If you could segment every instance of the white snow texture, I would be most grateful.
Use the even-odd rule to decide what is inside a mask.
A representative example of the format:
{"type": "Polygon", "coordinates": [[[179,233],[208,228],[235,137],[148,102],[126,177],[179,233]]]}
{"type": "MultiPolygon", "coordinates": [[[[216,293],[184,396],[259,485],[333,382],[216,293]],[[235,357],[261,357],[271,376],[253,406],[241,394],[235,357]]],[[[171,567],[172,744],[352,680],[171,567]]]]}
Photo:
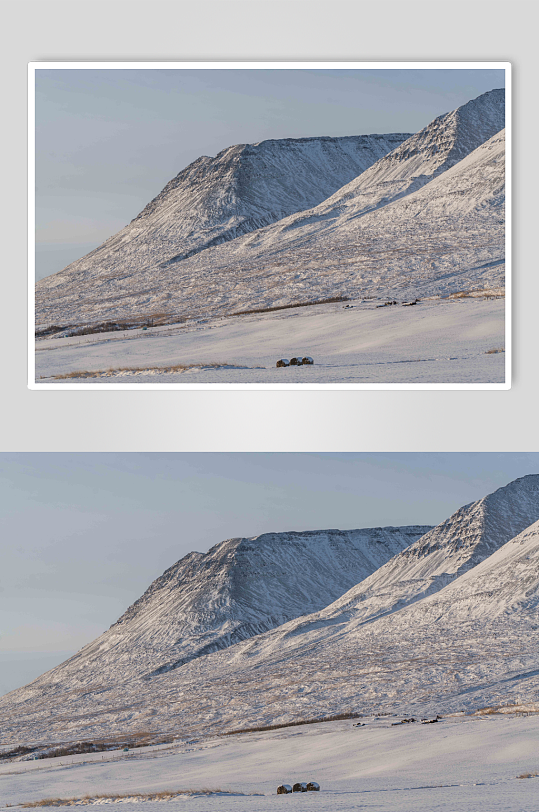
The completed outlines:
{"type": "Polygon", "coordinates": [[[341,295],[356,297],[367,295],[410,296],[442,295],[470,288],[496,289],[503,285],[504,253],[504,90],[493,90],[438,118],[415,135],[400,134],[278,140],[228,147],[215,158],[202,157],[182,171],[128,226],[85,257],[38,283],[36,290],[37,324],[75,324],[156,314],[217,316],[243,309],[275,306],[341,295]]]}

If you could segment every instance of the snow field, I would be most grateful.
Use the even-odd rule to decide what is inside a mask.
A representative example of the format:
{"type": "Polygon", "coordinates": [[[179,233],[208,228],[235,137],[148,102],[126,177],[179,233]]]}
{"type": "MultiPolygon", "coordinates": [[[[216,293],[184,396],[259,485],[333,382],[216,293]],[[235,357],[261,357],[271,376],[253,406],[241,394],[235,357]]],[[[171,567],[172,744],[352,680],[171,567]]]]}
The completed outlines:
{"type": "Polygon", "coordinates": [[[505,353],[488,351],[504,348],[504,299],[459,298],[425,300],[412,307],[397,306],[376,308],[377,303],[352,301],[349,307],[333,304],[253,315],[199,320],[182,325],[69,338],[39,340],[36,344],[36,382],[41,383],[70,384],[153,383],[202,384],[206,383],[247,384],[400,383],[499,383],[504,381],[505,353]],[[312,355],[315,365],[276,369],[277,359],[299,355],[312,355]],[[119,370],[126,367],[142,368],[140,372],[121,371],[106,377],[53,378],[79,371],[119,370]],[[159,372],[158,367],[177,364],[196,365],[183,372],[159,372]],[[226,368],[202,368],[211,363],[227,364],[226,368]]]}
{"type": "MultiPolygon", "coordinates": [[[[264,796],[184,796],[161,802],[143,802],[146,808],[188,809],[198,812],[249,810],[271,812],[285,804],[292,810],[372,810],[378,812],[418,812],[469,812],[478,810],[520,812],[537,809],[538,779],[517,779],[518,775],[536,772],[539,766],[539,717],[456,717],[449,717],[433,725],[410,724],[391,726],[397,717],[366,718],[364,727],[355,727],[352,721],[334,722],[219,738],[210,738],[124,754],[114,753],[66,757],[36,762],[11,763],[0,765],[0,810],[14,804],[55,797],[70,798],[88,794],[143,793],[163,790],[217,788],[231,792],[260,793],[264,796]],[[315,780],[321,785],[321,793],[296,793],[285,797],[275,795],[278,784],[315,780]]],[[[122,810],[140,809],[141,801],[122,801],[122,810]]]]}

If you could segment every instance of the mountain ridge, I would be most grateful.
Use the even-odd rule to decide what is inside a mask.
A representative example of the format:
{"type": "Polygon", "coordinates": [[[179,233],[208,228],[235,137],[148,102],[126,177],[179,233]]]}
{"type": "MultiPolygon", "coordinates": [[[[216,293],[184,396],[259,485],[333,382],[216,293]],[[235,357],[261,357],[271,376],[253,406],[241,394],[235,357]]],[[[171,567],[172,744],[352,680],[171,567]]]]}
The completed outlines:
{"type": "Polygon", "coordinates": [[[86,674],[97,668],[102,682],[155,676],[177,668],[195,659],[224,648],[280,625],[293,617],[320,608],[389,558],[425,533],[429,527],[412,525],[408,527],[367,528],[347,531],[336,530],[269,533],[250,538],[237,537],[217,543],[206,553],[191,552],[170,567],[152,583],[140,598],[132,604],[110,628],[68,660],[49,673],[70,675],[81,686],[87,683],[86,674]]]}
{"type": "MultiPolygon", "coordinates": [[[[237,181],[241,174],[236,171],[217,193],[213,186],[211,207],[202,192],[201,205],[182,221],[186,239],[195,241],[188,250],[173,251],[167,241],[169,225],[160,226],[151,247],[138,249],[138,239],[147,245],[143,225],[147,218],[165,217],[174,187],[127,226],[126,247],[122,247],[123,231],[95,251],[107,254],[108,271],[98,261],[100,254],[94,252],[63,271],[37,284],[37,318],[39,324],[57,323],[68,311],[72,322],[146,314],[225,315],[250,308],[281,306],[294,302],[344,295],[352,298],[375,295],[409,297],[443,295],[470,287],[500,288],[503,283],[504,238],[503,199],[504,162],[500,146],[497,159],[488,161],[477,149],[503,129],[505,123],[504,90],[495,89],[440,117],[380,157],[313,207],[304,196],[294,212],[274,211],[269,225],[259,218],[260,200],[242,192],[251,218],[248,233],[242,234],[241,218],[225,214],[234,210],[237,181]],[[459,174],[456,168],[471,156],[491,167],[492,183],[490,188],[481,183],[480,167],[468,166],[469,202],[457,206],[459,174]],[[455,187],[444,191],[442,180],[449,171],[455,187]],[[497,206],[490,206],[489,195],[497,196],[497,206]],[[422,218],[412,209],[423,206],[422,218]],[[212,215],[213,204],[221,214],[212,215]]],[[[263,191],[280,180],[266,167],[264,180],[247,180],[247,188],[263,191]]],[[[245,148],[241,144],[219,153],[224,166],[230,168],[245,148]]],[[[200,159],[196,172],[205,173],[213,159],[200,159]]],[[[267,193],[270,200],[284,196],[282,191],[267,193]]],[[[196,184],[192,186],[193,201],[199,195],[196,184]]],[[[325,173],[329,166],[328,159],[321,163],[325,173]]]]}
{"type": "Polygon", "coordinates": [[[355,136],[269,139],[253,144],[236,144],[223,149],[214,157],[202,156],[180,171],[142,210],[130,223],[91,252],[55,274],[40,281],[38,288],[47,289],[51,284],[75,274],[132,273],[165,263],[177,262],[215,245],[269,224],[302,208],[307,208],[320,202],[344,183],[353,178],[381,156],[408,137],[407,132],[355,136]]]}
{"type": "Polygon", "coordinates": [[[250,657],[257,647],[264,648],[279,647],[291,641],[289,653],[299,644],[303,636],[311,642],[316,637],[322,638],[333,629],[339,637],[348,623],[350,630],[355,630],[367,623],[372,623],[436,592],[478,565],[507,542],[539,519],[539,475],[529,475],[516,480],[475,502],[462,507],[446,520],[434,528],[326,607],[309,617],[294,620],[253,642],[250,657]]]}

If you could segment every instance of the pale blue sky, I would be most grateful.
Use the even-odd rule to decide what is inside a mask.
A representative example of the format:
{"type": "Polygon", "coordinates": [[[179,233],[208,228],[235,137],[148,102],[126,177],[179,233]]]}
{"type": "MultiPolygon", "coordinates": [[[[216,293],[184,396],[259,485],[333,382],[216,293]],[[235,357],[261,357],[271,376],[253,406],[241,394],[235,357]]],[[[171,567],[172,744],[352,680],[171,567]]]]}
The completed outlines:
{"type": "Polygon", "coordinates": [[[273,138],[417,131],[438,116],[491,89],[504,86],[504,70],[394,70],[303,70],[146,70],[42,69],[36,71],[36,278],[56,272],[94,248],[133,219],[173,176],[201,155],[215,156],[219,151],[235,143],[251,143],[273,138]]]}
{"type": "Polygon", "coordinates": [[[224,539],[276,531],[439,523],[460,507],[523,475],[539,472],[539,453],[446,454],[442,453],[360,454],[273,453],[232,454],[132,453],[14,454],[0,454],[0,477],[3,549],[0,594],[0,694],[25,683],[62,660],[106,629],[163,571],[191,550],[205,551],[224,539]]]}

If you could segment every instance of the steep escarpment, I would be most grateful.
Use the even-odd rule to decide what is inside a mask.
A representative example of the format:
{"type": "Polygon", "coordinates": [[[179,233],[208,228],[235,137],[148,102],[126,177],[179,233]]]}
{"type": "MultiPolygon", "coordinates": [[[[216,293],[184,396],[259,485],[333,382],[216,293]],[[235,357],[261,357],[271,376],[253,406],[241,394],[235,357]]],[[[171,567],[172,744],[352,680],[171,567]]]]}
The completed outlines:
{"type": "Polygon", "coordinates": [[[503,286],[504,256],[504,159],[501,132],[505,125],[505,93],[497,88],[438,118],[415,135],[361,136],[354,139],[309,139],[274,141],[231,147],[212,159],[203,157],[182,172],[129,226],[91,254],[38,284],[36,303],[38,324],[65,324],[159,313],[185,315],[218,314],[327,298],[337,295],[401,297],[443,295],[469,288],[498,289],[503,286]],[[486,165],[492,182],[488,189],[480,174],[486,165]],[[490,142],[490,159],[480,148],[490,142]]]}
{"type": "MultiPolygon", "coordinates": [[[[106,280],[115,289],[120,285],[141,292],[140,284],[148,288],[147,273],[194,255],[206,249],[267,225],[302,209],[316,205],[359,174],[408,137],[406,133],[355,136],[268,140],[255,144],[239,144],[224,149],[214,158],[203,156],[184,169],[123,229],[89,254],[55,274],[40,281],[37,286],[38,301],[46,300],[50,294],[56,297],[80,285],[88,285],[106,280]]],[[[159,273],[150,283],[160,287],[159,273]]]]}
{"type": "Polygon", "coordinates": [[[336,530],[263,534],[254,538],[236,538],[220,542],[204,554],[193,552],[184,557],[153,582],[145,593],[104,633],[63,664],[36,681],[27,689],[33,694],[52,682],[62,691],[92,685],[98,676],[100,684],[112,686],[174,670],[188,662],[271,629],[293,618],[322,608],[421,536],[431,528],[423,526],[342,531],[336,530]]]}

